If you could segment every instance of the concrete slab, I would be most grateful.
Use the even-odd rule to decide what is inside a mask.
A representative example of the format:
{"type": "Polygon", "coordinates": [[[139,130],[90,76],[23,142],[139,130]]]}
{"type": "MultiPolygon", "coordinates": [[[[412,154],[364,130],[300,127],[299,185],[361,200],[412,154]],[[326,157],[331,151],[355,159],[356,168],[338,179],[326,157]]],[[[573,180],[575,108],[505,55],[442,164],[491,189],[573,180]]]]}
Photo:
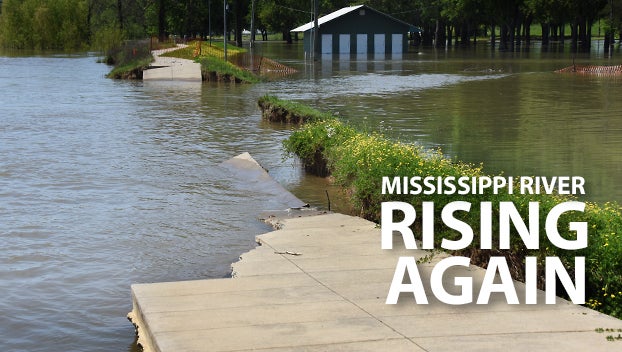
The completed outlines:
{"type": "Polygon", "coordinates": [[[216,329],[205,331],[187,331],[168,333],[160,333],[157,348],[162,351],[235,351],[268,350],[275,348],[292,348],[298,350],[310,345],[325,345],[327,350],[331,350],[331,345],[355,342],[364,343],[368,341],[375,342],[379,340],[401,338],[393,330],[372,318],[364,318],[362,319],[343,319],[315,322],[298,322],[283,324],[268,324],[216,329]]]}
{"type": "MultiPolygon", "coordinates": [[[[269,175],[267,171],[256,161],[252,157],[249,153],[243,153],[220,164],[220,166],[230,172],[232,176],[243,181],[246,187],[254,187],[260,192],[269,194],[272,199],[264,210],[273,209],[281,211],[286,211],[289,209],[301,209],[307,205],[285,189],[269,175]]],[[[296,213],[296,211],[290,211],[290,213],[296,213]]]]}
{"type": "MultiPolygon", "coordinates": [[[[201,280],[193,282],[132,285],[136,310],[140,310],[153,341],[153,351],[241,351],[257,349],[276,351],[381,351],[389,350],[428,351],[479,351],[504,349],[511,351],[556,350],[562,345],[564,351],[616,351],[622,349],[622,343],[607,341],[605,334],[595,332],[597,328],[622,329],[622,321],[570,303],[560,299],[557,305],[507,305],[503,296],[494,294],[489,305],[452,306],[435,301],[430,294],[430,305],[416,305],[411,297],[402,297],[397,305],[386,305],[385,301],[397,258],[389,252],[379,248],[379,229],[364,220],[338,214],[312,217],[283,220],[284,229],[257,238],[263,244],[255,250],[243,255],[241,261],[234,264],[237,276],[231,279],[201,280]],[[321,235],[334,240],[311,244],[307,232],[318,233],[322,229],[333,236],[321,235]],[[276,254],[275,249],[293,248],[297,240],[304,245],[301,255],[276,254]],[[334,229],[346,224],[357,225],[367,231],[341,231],[335,234],[334,229]],[[355,238],[376,248],[370,250],[367,245],[348,246],[355,238]],[[287,268],[281,272],[272,268],[281,266],[287,268]],[[335,254],[327,257],[324,252],[335,254]]],[[[455,268],[461,276],[468,274],[481,284],[483,268],[455,268]]],[[[433,263],[421,267],[422,277],[429,276],[433,263]]],[[[516,284],[519,295],[524,286],[516,284]]],[[[544,292],[539,292],[542,303],[544,292]]]]}
{"type": "MultiPolygon", "coordinates": [[[[476,351],[621,351],[621,341],[606,341],[607,333],[598,333],[596,329],[622,329],[622,321],[560,299],[553,305],[544,305],[544,292],[539,291],[537,305],[508,305],[501,294],[492,294],[489,304],[446,305],[428,294],[429,305],[416,304],[412,296],[402,294],[397,305],[386,305],[385,301],[399,255],[423,257],[427,251],[398,249],[389,251],[380,249],[380,230],[375,224],[359,218],[338,214],[325,214],[308,217],[295,217],[276,220],[283,228],[257,237],[259,247],[241,256],[241,260],[232,265],[235,278],[132,285],[133,309],[129,317],[138,326],[139,342],[146,351],[251,351],[476,351]]],[[[443,280],[450,288],[454,275],[472,277],[477,295],[485,273],[483,269],[473,266],[452,268],[443,280]]],[[[447,255],[437,255],[429,262],[418,265],[426,291],[430,294],[429,279],[433,265],[447,255]]],[[[515,283],[519,297],[524,296],[525,284],[515,283]]]]}
{"type": "Polygon", "coordinates": [[[155,61],[151,64],[149,69],[143,71],[143,81],[162,80],[185,81],[202,82],[201,68],[200,64],[191,60],[159,56],[162,54],[169,51],[175,50],[186,45],[178,45],[178,47],[168,49],[151,51],[155,61]]]}

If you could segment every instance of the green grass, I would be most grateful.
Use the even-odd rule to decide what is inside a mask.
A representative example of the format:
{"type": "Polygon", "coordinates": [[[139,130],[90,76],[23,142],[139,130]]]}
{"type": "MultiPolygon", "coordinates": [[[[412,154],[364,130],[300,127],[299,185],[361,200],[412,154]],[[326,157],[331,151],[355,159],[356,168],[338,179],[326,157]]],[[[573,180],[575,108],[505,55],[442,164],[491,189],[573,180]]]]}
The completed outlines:
{"type": "Polygon", "coordinates": [[[142,78],[142,71],[148,68],[153,61],[153,57],[149,57],[127,62],[121,65],[114,67],[107,75],[108,78],[119,79],[138,79],[142,78]]]}
{"type": "MultiPolygon", "coordinates": [[[[474,177],[485,176],[482,165],[467,164],[451,160],[437,150],[428,150],[414,144],[393,141],[377,133],[363,133],[335,118],[324,118],[304,125],[283,142],[287,153],[297,155],[307,170],[326,175],[330,174],[349,198],[356,215],[376,222],[380,221],[380,209],[382,202],[393,201],[407,202],[419,210],[423,201],[433,201],[437,214],[446,204],[457,200],[455,196],[445,195],[381,195],[382,176],[465,176],[474,177]]],[[[551,244],[546,236],[544,228],[546,216],[555,205],[573,199],[567,196],[551,195],[523,195],[518,192],[512,193],[494,194],[490,193],[460,196],[460,200],[473,204],[472,210],[459,218],[472,227],[475,234],[480,233],[480,213],[478,204],[485,201],[493,203],[493,214],[498,214],[499,202],[513,202],[524,220],[528,218],[529,202],[538,202],[540,209],[540,239],[539,250],[527,249],[515,231],[511,236],[510,250],[500,249],[482,250],[477,235],[470,248],[452,253],[470,257],[475,265],[485,265],[491,256],[505,256],[515,279],[524,281],[524,257],[529,256],[537,257],[540,263],[547,256],[559,257],[572,274],[575,256],[586,256],[586,306],[622,319],[622,211],[618,204],[610,203],[602,204],[586,203],[585,212],[566,212],[560,219],[558,227],[567,231],[570,222],[587,222],[589,228],[588,248],[573,251],[563,250],[551,244]]],[[[435,224],[435,247],[439,248],[441,239],[459,240],[462,235],[442,224],[435,224]]],[[[493,220],[493,237],[500,232],[498,220],[493,220]]],[[[420,233],[421,222],[414,223],[415,233],[420,233]]],[[[538,277],[544,277],[543,268],[539,266],[538,277]]],[[[544,287],[543,279],[537,283],[540,288],[544,287]]],[[[500,240],[493,238],[493,246],[500,240]]]]}
{"type": "MultiPolygon", "coordinates": [[[[191,42],[187,47],[165,53],[162,56],[179,58],[193,60],[200,63],[203,75],[210,80],[232,81],[254,83],[261,81],[258,77],[252,73],[228,62],[224,61],[224,54],[223,43],[213,41],[211,46],[206,40],[201,42],[191,42]],[[200,51],[198,46],[200,44],[200,51]]],[[[246,52],[246,49],[237,47],[233,45],[227,44],[227,51],[228,55],[234,55],[246,52]]]]}
{"type": "Polygon", "coordinates": [[[319,120],[323,120],[333,118],[330,114],[317,110],[306,105],[295,102],[280,99],[274,96],[266,95],[258,99],[258,104],[262,111],[263,119],[273,122],[277,122],[292,123],[296,124],[319,120]]]}
{"type": "Polygon", "coordinates": [[[201,65],[204,75],[212,75],[216,76],[217,80],[231,80],[231,77],[240,81],[251,83],[258,83],[260,80],[257,76],[250,72],[223,60],[219,58],[211,56],[200,56],[197,60],[201,65]]]}

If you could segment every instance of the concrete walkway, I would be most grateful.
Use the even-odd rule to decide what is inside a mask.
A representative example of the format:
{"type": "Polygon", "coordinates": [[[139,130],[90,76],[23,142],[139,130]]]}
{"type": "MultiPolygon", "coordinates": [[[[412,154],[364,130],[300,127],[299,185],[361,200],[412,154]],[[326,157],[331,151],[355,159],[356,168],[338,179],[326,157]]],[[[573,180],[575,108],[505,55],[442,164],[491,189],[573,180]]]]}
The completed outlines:
{"type": "MultiPolygon", "coordinates": [[[[304,210],[293,210],[266,217],[282,229],[256,237],[259,247],[241,256],[240,262],[233,264],[233,278],[132,285],[133,310],[128,316],[138,326],[139,342],[146,351],[248,351],[253,350],[280,351],[618,351],[622,350],[622,341],[607,341],[606,335],[619,333],[597,333],[595,329],[622,329],[622,321],[560,299],[556,305],[544,305],[544,292],[539,292],[537,305],[507,305],[502,294],[493,294],[490,304],[453,306],[435,301],[429,286],[430,269],[444,256],[440,255],[419,266],[430,305],[417,305],[411,295],[402,294],[397,305],[386,305],[385,301],[399,255],[421,257],[430,253],[419,250],[405,250],[398,240],[393,250],[381,250],[380,245],[380,230],[375,224],[360,218],[338,214],[318,214],[304,210]]],[[[445,287],[449,288],[455,276],[473,277],[476,298],[485,272],[479,267],[455,267],[444,279],[445,287]]],[[[519,297],[523,297],[524,285],[516,282],[519,297]]]]}
{"type": "Polygon", "coordinates": [[[169,57],[165,57],[159,56],[164,53],[188,46],[186,45],[178,44],[178,47],[152,51],[155,60],[151,65],[152,68],[143,71],[143,80],[163,80],[186,81],[193,81],[202,82],[201,71],[201,65],[191,60],[169,57]]]}

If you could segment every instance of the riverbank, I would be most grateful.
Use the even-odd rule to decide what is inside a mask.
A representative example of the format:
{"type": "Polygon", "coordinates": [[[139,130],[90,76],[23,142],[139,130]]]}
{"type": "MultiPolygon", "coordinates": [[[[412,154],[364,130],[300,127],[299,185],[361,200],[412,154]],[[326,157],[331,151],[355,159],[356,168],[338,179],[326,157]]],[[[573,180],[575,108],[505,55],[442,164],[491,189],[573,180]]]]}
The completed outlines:
{"type": "MultiPolygon", "coordinates": [[[[241,83],[256,83],[261,80],[254,73],[237,66],[230,62],[225,60],[224,50],[221,43],[211,43],[204,41],[196,41],[186,46],[179,46],[177,50],[169,51],[162,55],[167,57],[189,60],[200,64],[201,68],[202,81],[241,83]]],[[[227,52],[229,56],[242,55],[246,50],[229,44],[227,52]]]]}
{"type": "MultiPolygon", "coordinates": [[[[224,51],[216,45],[210,46],[204,42],[195,42],[190,45],[180,44],[166,48],[153,50],[147,55],[139,55],[113,68],[107,77],[117,79],[167,80],[224,82],[239,83],[256,83],[261,80],[252,73],[224,60],[224,51]]],[[[239,54],[244,49],[233,47],[229,50],[231,55],[239,54]]],[[[131,58],[135,50],[124,55],[131,58]]]]}
{"type": "MultiPolygon", "coordinates": [[[[394,249],[389,251],[380,249],[380,229],[372,222],[349,215],[308,213],[304,210],[291,209],[284,212],[268,211],[264,217],[279,229],[257,237],[258,247],[242,255],[239,262],[232,264],[234,278],[132,285],[133,309],[129,316],[137,327],[140,343],[146,351],[188,351],[209,349],[215,351],[241,351],[259,349],[270,351],[386,351],[478,351],[489,349],[513,351],[538,350],[588,351],[617,351],[620,341],[609,341],[610,331],[622,331],[622,321],[557,298],[556,304],[544,304],[544,291],[537,292],[538,305],[511,305],[506,303],[503,295],[493,294],[488,304],[447,305],[433,298],[430,282],[434,267],[448,255],[442,254],[431,256],[429,251],[405,249],[397,236],[394,249]],[[432,298],[428,304],[417,304],[411,295],[402,295],[397,305],[384,304],[398,258],[404,256],[413,257],[418,261],[426,293],[432,298]]],[[[484,269],[471,265],[451,267],[442,281],[453,295],[460,291],[450,283],[449,277],[472,278],[474,291],[482,288],[485,275],[484,269]]],[[[257,163],[249,162],[240,172],[267,175],[257,163]]],[[[519,297],[525,297],[527,287],[514,281],[519,297]]],[[[262,189],[261,181],[254,186],[262,189]]]]}

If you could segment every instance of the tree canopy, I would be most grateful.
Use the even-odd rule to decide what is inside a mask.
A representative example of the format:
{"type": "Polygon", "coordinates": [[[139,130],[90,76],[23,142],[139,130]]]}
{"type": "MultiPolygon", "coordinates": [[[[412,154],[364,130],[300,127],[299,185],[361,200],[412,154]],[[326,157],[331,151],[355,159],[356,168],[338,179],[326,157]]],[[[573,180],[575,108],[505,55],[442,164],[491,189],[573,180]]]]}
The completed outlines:
{"type": "MultiPolygon", "coordinates": [[[[79,49],[95,45],[100,46],[119,38],[131,39],[152,36],[164,37],[171,34],[183,36],[204,36],[223,33],[224,6],[227,1],[195,0],[3,0],[0,15],[0,44],[7,47],[50,49],[79,49]]],[[[600,19],[607,41],[612,42],[613,36],[621,32],[622,4],[610,0],[362,0],[356,4],[362,3],[423,29],[422,44],[439,46],[452,45],[469,45],[474,37],[489,36],[493,45],[498,45],[500,50],[512,50],[531,39],[530,27],[539,23],[542,29],[541,41],[546,46],[550,41],[568,38],[579,49],[588,50],[591,44],[591,26],[600,19]]],[[[241,30],[250,28],[252,3],[255,4],[255,28],[264,32],[282,33],[285,40],[292,41],[289,30],[313,19],[313,0],[228,0],[227,26],[235,35],[234,40],[241,42],[241,30]]],[[[318,0],[320,16],[355,3],[348,0],[318,0]]]]}

